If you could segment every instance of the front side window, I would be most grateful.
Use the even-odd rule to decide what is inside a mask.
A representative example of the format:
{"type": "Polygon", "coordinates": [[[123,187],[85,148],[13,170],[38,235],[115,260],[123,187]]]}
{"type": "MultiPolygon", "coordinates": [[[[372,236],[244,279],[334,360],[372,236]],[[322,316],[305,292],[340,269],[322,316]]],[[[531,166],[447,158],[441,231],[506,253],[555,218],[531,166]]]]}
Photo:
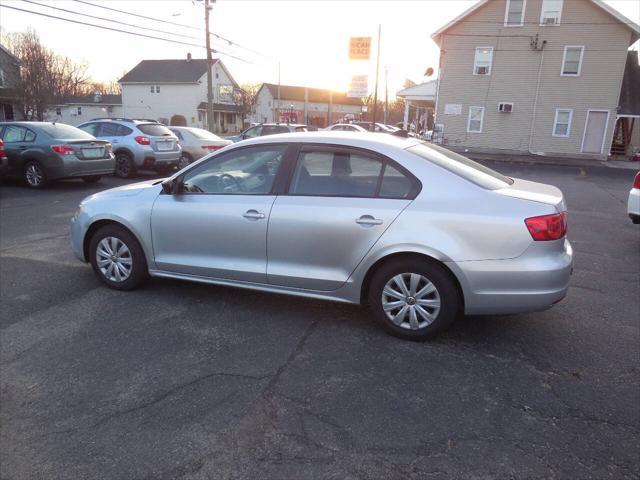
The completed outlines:
{"type": "Polygon", "coordinates": [[[274,180],[282,161],[287,146],[271,145],[238,149],[214,156],[211,160],[199,165],[185,174],[183,181],[184,192],[195,193],[224,194],[246,195],[267,194],[271,192],[274,180]]]}
{"type": "Polygon", "coordinates": [[[560,24],[561,17],[563,5],[563,0],[543,0],[540,23],[542,25],[556,25],[560,24]]]}
{"type": "Polygon", "coordinates": [[[382,170],[383,164],[381,160],[357,153],[350,153],[339,151],[305,151],[300,154],[290,188],[288,193],[300,195],[356,197],[374,197],[377,192],[378,181],[382,170]]]}
{"type": "Polygon", "coordinates": [[[98,128],[99,124],[97,123],[90,123],[77,127],[81,130],[95,137],[99,136],[98,135],[98,128]]]}
{"type": "Polygon", "coordinates": [[[504,26],[522,26],[524,23],[524,16],[526,4],[526,0],[507,0],[506,5],[505,17],[504,26]]]}
{"type": "Polygon", "coordinates": [[[493,47],[478,47],[475,49],[474,70],[474,75],[489,75],[491,71],[493,51],[493,47]]]}
{"type": "Polygon", "coordinates": [[[557,109],[555,114],[555,118],[553,132],[553,136],[558,137],[569,137],[572,118],[573,110],[569,109],[557,109]]]}
{"type": "Polygon", "coordinates": [[[467,132],[474,133],[481,133],[483,124],[484,107],[470,106],[469,108],[467,132]]]}
{"type": "Polygon", "coordinates": [[[581,67],[584,50],[584,46],[566,46],[564,50],[563,61],[561,75],[564,76],[579,76],[581,71],[581,67]]]}

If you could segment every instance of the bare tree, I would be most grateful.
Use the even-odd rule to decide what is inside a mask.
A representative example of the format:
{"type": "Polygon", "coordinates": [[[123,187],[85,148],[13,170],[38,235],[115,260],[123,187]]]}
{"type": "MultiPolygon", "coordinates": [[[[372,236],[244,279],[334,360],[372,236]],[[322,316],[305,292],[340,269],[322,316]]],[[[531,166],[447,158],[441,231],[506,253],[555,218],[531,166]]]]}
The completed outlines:
{"type": "Polygon", "coordinates": [[[45,113],[51,106],[62,102],[67,97],[80,94],[88,83],[87,70],[87,65],[77,63],[66,57],[56,54],[51,50],[42,45],[37,34],[32,29],[25,32],[9,34],[3,38],[3,43],[21,62],[21,76],[16,89],[21,100],[24,117],[30,120],[43,120],[45,113]]]}
{"type": "Polygon", "coordinates": [[[233,98],[235,104],[241,107],[243,119],[251,113],[256,100],[256,96],[261,85],[257,83],[245,83],[241,87],[234,89],[233,98]]]}

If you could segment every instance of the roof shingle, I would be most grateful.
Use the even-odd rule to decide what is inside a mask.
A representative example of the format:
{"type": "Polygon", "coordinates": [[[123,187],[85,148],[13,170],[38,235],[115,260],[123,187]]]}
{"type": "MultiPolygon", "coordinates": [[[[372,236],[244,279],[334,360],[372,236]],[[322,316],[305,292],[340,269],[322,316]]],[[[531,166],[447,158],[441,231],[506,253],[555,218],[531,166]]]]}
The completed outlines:
{"type": "MultiPolygon", "coordinates": [[[[207,71],[207,59],[193,59],[189,60],[185,59],[169,59],[167,60],[143,60],[119,80],[120,83],[196,83],[207,71]]],[[[218,59],[214,59],[213,64],[218,63],[218,59]]]]}

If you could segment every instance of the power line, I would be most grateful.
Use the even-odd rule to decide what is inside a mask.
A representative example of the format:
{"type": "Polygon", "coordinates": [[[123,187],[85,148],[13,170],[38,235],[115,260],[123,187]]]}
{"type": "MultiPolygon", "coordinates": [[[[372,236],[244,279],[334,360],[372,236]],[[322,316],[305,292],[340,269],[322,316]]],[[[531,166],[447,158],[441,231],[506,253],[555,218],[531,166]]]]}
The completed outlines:
{"type": "MultiPolygon", "coordinates": [[[[141,37],[163,41],[171,43],[197,47],[200,48],[207,48],[200,44],[196,44],[173,39],[164,38],[145,34],[128,31],[100,25],[85,22],[38,12],[4,4],[0,4],[0,8],[6,8],[45,17],[83,25],[126,34],[141,37]]],[[[220,50],[212,49],[215,52],[246,63],[253,63],[247,60],[225,52],[220,50]]]]}
{"type": "Polygon", "coordinates": [[[115,23],[140,29],[154,32],[167,34],[188,39],[199,40],[198,37],[169,32],[162,30],[145,27],[120,21],[104,17],[96,16],[84,13],[77,12],[54,6],[40,3],[30,0],[22,0],[23,2],[32,4],[51,9],[56,10],[75,15],[82,16],[94,19],[115,23]]]}

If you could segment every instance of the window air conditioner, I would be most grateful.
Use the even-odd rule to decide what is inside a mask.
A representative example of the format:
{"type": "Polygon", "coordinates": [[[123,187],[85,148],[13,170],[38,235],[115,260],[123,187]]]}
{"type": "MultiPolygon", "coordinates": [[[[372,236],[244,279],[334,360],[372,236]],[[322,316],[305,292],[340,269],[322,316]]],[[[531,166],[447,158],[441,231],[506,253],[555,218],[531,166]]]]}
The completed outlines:
{"type": "Polygon", "coordinates": [[[513,103],[500,102],[498,107],[499,111],[505,113],[511,113],[513,109],[513,103]]]}

